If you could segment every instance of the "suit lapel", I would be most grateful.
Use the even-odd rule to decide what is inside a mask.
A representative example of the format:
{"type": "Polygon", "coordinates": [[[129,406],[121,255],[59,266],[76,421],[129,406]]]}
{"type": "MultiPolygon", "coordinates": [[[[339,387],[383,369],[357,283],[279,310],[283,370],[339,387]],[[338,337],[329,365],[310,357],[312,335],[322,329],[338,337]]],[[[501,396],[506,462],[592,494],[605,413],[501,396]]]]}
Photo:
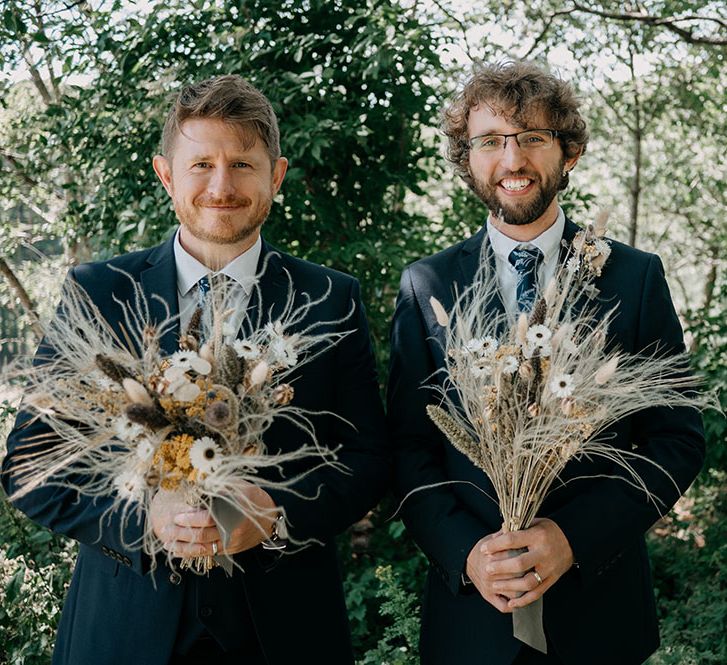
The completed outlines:
{"type": "Polygon", "coordinates": [[[169,316],[177,318],[174,325],[168,327],[160,342],[161,349],[167,354],[171,354],[178,350],[179,326],[179,306],[176,279],[176,266],[173,249],[174,235],[169,240],[155,249],[149,256],[147,260],[149,267],[143,271],[140,276],[143,291],[149,305],[150,322],[158,324],[162,322],[169,316]]]}
{"type": "Polygon", "coordinates": [[[288,275],[284,268],[281,254],[273,247],[263,240],[257,271],[257,279],[253,289],[240,332],[243,336],[247,336],[281,314],[282,310],[288,299],[288,291],[290,284],[288,275]]]}

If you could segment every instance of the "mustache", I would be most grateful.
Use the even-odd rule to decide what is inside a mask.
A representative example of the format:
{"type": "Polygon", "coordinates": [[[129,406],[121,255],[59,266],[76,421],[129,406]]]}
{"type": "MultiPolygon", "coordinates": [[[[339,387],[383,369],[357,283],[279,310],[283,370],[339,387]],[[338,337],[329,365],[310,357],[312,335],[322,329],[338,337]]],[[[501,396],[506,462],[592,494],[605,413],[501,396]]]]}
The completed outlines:
{"type": "Polygon", "coordinates": [[[194,200],[194,204],[198,206],[225,207],[247,207],[252,205],[252,200],[248,197],[236,197],[218,198],[205,196],[201,196],[194,200]]]}

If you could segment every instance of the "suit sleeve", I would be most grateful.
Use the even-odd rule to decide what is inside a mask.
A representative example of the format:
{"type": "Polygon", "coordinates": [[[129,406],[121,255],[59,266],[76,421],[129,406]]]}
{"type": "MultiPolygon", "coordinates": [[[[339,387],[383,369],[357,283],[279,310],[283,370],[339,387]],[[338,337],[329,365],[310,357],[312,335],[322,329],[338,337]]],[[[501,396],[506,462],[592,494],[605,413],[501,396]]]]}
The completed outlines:
{"type": "MultiPolygon", "coordinates": [[[[66,536],[95,549],[129,567],[141,575],[145,572],[142,554],[138,546],[130,550],[129,544],[139,543],[143,533],[143,518],[139,521],[135,516],[123,520],[120,511],[106,514],[113,501],[104,497],[92,498],[65,487],[46,484],[13,501],[14,505],[32,520],[56,533],[66,536]]],[[[35,451],[48,450],[53,446],[53,433],[50,427],[22,408],[7,439],[7,453],[3,461],[1,478],[3,487],[9,496],[20,489],[12,468],[30,448],[35,451]]],[[[54,349],[42,340],[34,359],[34,364],[41,364],[54,354],[54,349]]],[[[76,279],[72,269],[67,279],[76,279]]],[[[63,315],[59,311],[56,316],[63,315]]]]}
{"type": "Polygon", "coordinates": [[[384,418],[375,363],[365,311],[361,302],[359,285],[356,280],[352,280],[346,307],[353,301],[354,307],[353,320],[347,321],[342,327],[352,331],[335,346],[335,373],[325,379],[335,382],[334,404],[324,406],[341,418],[334,418],[327,441],[323,442],[328,448],[337,449],[337,460],[347,468],[347,473],[325,466],[304,476],[288,490],[268,490],[275,503],[284,508],[291,538],[300,541],[311,539],[327,540],[342,532],[369,511],[382,496],[390,481],[391,466],[387,449],[384,418]]]}
{"type": "MultiPolygon", "coordinates": [[[[647,458],[630,462],[654,499],[650,501],[644,492],[627,484],[622,468],[614,468],[614,478],[601,479],[593,483],[589,489],[549,515],[561,528],[569,540],[585,584],[604,572],[626,547],[639,538],[672,507],[698,474],[704,459],[704,437],[700,413],[696,409],[680,408],[650,408],[631,416],[631,437],[637,453],[647,458]]],[[[682,331],[669,292],[661,262],[658,257],[652,256],[646,269],[640,309],[637,320],[636,351],[657,349],[663,354],[676,354],[684,350],[682,331]]]]}
{"type": "Polygon", "coordinates": [[[457,593],[461,586],[461,575],[465,570],[467,556],[478,540],[490,531],[457,498],[451,487],[443,484],[450,480],[444,470],[444,442],[442,436],[427,416],[426,405],[438,402],[430,387],[436,367],[427,340],[427,334],[415,294],[410,268],[403,273],[391,333],[391,355],[388,394],[388,425],[395,458],[395,487],[401,504],[401,515],[409,531],[452,592],[457,593]]]}

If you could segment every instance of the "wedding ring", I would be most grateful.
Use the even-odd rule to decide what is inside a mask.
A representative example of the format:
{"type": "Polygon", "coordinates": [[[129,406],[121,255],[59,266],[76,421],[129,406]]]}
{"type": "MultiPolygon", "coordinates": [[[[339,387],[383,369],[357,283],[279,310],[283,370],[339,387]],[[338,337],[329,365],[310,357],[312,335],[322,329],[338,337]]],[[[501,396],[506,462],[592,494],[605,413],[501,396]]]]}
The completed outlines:
{"type": "Polygon", "coordinates": [[[217,541],[214,541],[212,544],[212,550],[213,556],[217,556],[218,552],[218,546],[217,541]]]}
{"type": "Polygon", "coordinates": [[[537,571],[533,569],[531,572],[535,576],[536,582],[537,580],[538,585],[542,584],[543,580],[542,578],[537,571]]]}

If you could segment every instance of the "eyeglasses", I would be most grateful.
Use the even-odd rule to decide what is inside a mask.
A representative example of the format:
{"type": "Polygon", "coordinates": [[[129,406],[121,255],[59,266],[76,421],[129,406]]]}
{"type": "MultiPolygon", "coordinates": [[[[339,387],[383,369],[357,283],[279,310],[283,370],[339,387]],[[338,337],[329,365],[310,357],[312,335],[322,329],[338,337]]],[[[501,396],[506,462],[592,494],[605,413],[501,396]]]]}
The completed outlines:
{"type": "Polygon", "coordinates": [[[511,134],[486,134],[473,137],[468,140],[469,145],[472,150],[484,152],[494,152],[498,150],[506,148],[508,138],[514,137],[519,147],[523,150],[529,151],[542,149],[551,147],[553,143],[554,138],[559,135],[559,131],[548,129],[531,129],[520,132],[511,134]]]}

